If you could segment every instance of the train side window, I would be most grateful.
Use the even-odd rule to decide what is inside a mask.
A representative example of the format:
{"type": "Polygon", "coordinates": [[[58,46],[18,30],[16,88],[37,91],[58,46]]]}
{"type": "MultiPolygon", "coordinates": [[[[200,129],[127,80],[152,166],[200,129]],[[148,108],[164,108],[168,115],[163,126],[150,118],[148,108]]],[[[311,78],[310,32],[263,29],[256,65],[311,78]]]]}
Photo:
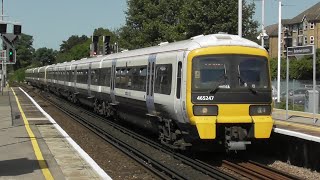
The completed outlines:
{"type": "Polygon", "coordinates": [[[121,80],[121,69],[117,68],[115,73],[116,77],[115,80],[115,84],[117,88],[120,88],[121,80]]]}
{"type": "Polygon", "coordinates": [[[83,83],[87,84],[88,82],[88,70],[85,70],[84,73],[84,82],[83,83]]]}
{"type": "Polygon", "coordinates": [[[99,72],[98,74],[98,69],[92,69],[91,72],[91,84],[94,85],[98,85],[98,78],[99,72]]]}
{"type": "Polygon", "coordinates": [[[126,89],[132,89],[132,76],[134,68],[130,68],[132,67],[128,68],[127,67],[126,74],[127,80],[126,89]]]}
{"type": "Polygon", "coordinates": [[[106,68],[102,68],[101,70],[100,68],[100,73],[99,78],[100,76],[99,81],[99,83],[97,83],[101,86],[105,86],[105,82],[106,72],[106,68]]]}
{"type": "Polygon", "coordinates": [[[156,70],[155,87],[155,93],[157,93],[169,95],[171,94],[172,73],[172,64],[159,64],[156,66],[156,70]]]}
{"type": "Polygon", "coordinates": [[[143,66],[145,67],[140,68],[139,81],[139,90],[142,91],[146,91],[146,87],[147,71],[147,66],[143,66]]]}
{"type": "Polygon", "coordinates": [[[125,89],[127,89],[127,84],[128,80],[127,75],[127,70],[125,69],[121,69],[121,77],[120,84],[120,88],[125,89]]]}
{"type": "Polygon", "coordinates": [[[104,85],[108,87],[110,87],[110,81],[111,77],[110,79],[111,75],[111,68],[105,68],[105,73],[103,77],[104,77],[104,85]]]}
{"type": "Polygon", "coordinates": [[[177,82],[176,97],[178,99],[180,99],[181,95],[181,84],[182,68],[182,62],[178,62],[177,77],[177,82]]]}
{"type": "Polygon", "coordinates": [[[131,72],[132,70],[131,74],[132,78],[131,85],[131,89],[134,90],[138,90],[139,92],[139,80],[140,72],[140,68],[136,67],[135,68],[131,68],[131,72]]]}

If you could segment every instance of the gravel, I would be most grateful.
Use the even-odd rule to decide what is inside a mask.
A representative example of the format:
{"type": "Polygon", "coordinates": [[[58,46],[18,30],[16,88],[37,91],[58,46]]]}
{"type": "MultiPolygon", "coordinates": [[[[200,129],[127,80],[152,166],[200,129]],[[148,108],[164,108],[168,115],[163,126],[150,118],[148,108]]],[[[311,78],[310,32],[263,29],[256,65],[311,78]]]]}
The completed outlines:
{"type": "MultiPolygon", "coordinates": [[[[114,179],[157,179],[157,176],[155,176],[148,170],[132,159],[92,133],[81,125],[77,123],[73,120],[69,118],[63,113],[52,106],[49,106],[44,103],[43,109],[48,112],[63,129],[95,160],[100,166],[103,169],[114,179]]],[[[268,166],[297,176],[303,179],[308,179],[312,180],[316,179],[320,179],[320,174],[319,172],[304,168],[295,166],[281,161],[276,160],[272,160],[268,158],[269,163],[268,166]]],[[[36,96],[34,98],[37,102],[43,102],[43,100],[36,96]]],[[[166,158],[162,159],[165,161],[166,158]]]]}
{"type": "Polygon", "coordinates": [[[292,174],[302,178],[303,179],[313,180],[320,179],[320,173],[316,171],[312,171],[312,170],[300,167],[294,166],[284,162],[280,161],[276,160],[278,161],[275,161],[271,164],[267,165],[269,166],[276,169],[292,174]]]}
{"type": "Polygon", "coordinates": [[[150,171],[146,169],[138,163],[117,149],[94,134],[89,130],[79,124],[54,107],[46,104],[44,101],[37,96],[32,97],[38,102],[40,106],[43,105],[42,107],[69,135],[85,152],[89,154],[92,159],[113,179],[117,180],[117,179],[121,180],[126,179],[130,180],[139,179],[157,179],[158,177],[153,175],[150,171]]]}

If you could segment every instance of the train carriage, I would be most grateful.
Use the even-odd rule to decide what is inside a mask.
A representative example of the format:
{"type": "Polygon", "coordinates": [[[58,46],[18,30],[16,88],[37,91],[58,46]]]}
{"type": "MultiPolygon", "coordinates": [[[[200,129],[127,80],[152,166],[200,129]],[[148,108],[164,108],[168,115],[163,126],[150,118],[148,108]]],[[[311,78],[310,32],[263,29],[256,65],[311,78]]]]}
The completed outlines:
{"type": "Polygon", "coordinates": [[[271,86],[268,56],[267,51],[255,43],[235,35],[221,34],[205,35],[197,36],[188,40],[172,43],[162,43],[157,46],[80,60],[68,63],[55,65],[55,74],[50,82],[54,86],[65,89],[68,93],[68,98],[74,102],[80,102],[93,108],[95,112],[108,116],[113,116],[157,133],[162,143],[172,148],[184,149],[188,146],[202,144],[219,145],[228,150],[242,150],[253,141],[269,138],[273,124],[271,116],[271,86]]]}

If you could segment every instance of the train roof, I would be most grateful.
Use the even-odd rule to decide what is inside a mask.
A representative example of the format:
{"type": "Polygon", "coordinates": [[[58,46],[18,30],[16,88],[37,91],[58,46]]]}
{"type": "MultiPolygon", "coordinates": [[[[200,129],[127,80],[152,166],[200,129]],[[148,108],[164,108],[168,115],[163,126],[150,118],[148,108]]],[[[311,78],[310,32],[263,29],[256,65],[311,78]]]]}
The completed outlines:
{"type": "Polygon", "coordinates": [[[147,54],[154,54],[163,52],[178,51],[188,50],[189,51],[199,48],[209,47],[214,46],[242,46],[258,48],[263,49],[261,46],[254,42],[244,38],[237,36],[239,35],[221,34],[213,34],[209,35],[201,35],[193,37],[187,40],[170,43],[161,43],[157,46],[127,51],[120,53],[112,54],[104,56],[105,58],[103,59],[115,59],[119,58],[137,56],[147,54]]]}
{"type": "Polygon", "coordinates": [[[254,42],[244,38],[240,37],[237,35],[233,35],[229,34],[219,33],[220,34],[201,35],[193,37],[187,40],[180,41],[171,43],[161,43],[157,46],[149,47],[135,50],[131,50],[118,53],[101,56],[102,55],[89,58],[84,58],[79,60],[61,63],[56,64],[51,66],[59,67],[63,66],[67,66],[85,63],[92,62],[101,62],[101,61],[117,59],[121,58],[138,56],[151,54],[155,54],[164,52],[177,51],[191,51],[195,49],[207,47],[218,46],[243,46],[256,48],[263,49],[261,46],[254,42]]]}

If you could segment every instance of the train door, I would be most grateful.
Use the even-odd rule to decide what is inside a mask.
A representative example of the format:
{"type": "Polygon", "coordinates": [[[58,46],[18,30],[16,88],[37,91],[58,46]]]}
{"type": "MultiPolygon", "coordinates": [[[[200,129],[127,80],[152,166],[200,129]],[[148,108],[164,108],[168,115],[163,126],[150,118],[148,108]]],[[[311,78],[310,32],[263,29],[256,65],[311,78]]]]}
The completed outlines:
{"type": "Polygon", "coordinates": [[[74,91],[77,92],[77,86],[76,88],[77,84],[77,77],[78,79],[77,74],[77,65],[75,65],[74,74],[74,83],[73,81],[74,87],[74,91]]]}
{"type": "Polygon", "coordinates": [[[112,102],[112,104],[115,104],[113,105],[117,104],[115,96],[115,90],[114,92],[115,87],[116,71],[116,60],[113,60],[112,63],[111,71],[110,86],[110,95],[112,102]]]}
{"type": "Polygon", "coordinates": [[[146,103],[148,111],[148,114],[152,115],[155,113],[154,96],[154,87],[156,62],[156,54],[151,54],[148,59],[146,84],[146,103]]]}
{"type": "Polygon", "coordinates": [[[177,66],[173,66],[176,67],[176,75],[173,77],[176,77],[176,82],[175,86],[173,86],[175,90],[175,101],[174,105],[175,111],[177,115],[178,120],[181,122],[181,121],[185,121],[186,117],[184,112],[186,111],[185,106],[185,102],[183,96],[183,91],[185,90],[183,84],[183,64],[184,52],[179,52],[177,55],[177,66]]]}
{"type": "Polygon", "coordinates": [[[89,63],[88,73],[87,74],[87,80],[88,78],[87,83],[88,96],[91,97],[92,97],[91,86],[90,88],[91,84],[91,69],[92,63],[89,63]]]}
{"type": "Polygon", "coordinates": [[[63,82],[64,85],[65,90],[67,88],[66,84],[68,75],[67,77],[67,69],[65,66],[64,71],[64,75],[63,80],[64,78],[64,84],[63,82]]]}

